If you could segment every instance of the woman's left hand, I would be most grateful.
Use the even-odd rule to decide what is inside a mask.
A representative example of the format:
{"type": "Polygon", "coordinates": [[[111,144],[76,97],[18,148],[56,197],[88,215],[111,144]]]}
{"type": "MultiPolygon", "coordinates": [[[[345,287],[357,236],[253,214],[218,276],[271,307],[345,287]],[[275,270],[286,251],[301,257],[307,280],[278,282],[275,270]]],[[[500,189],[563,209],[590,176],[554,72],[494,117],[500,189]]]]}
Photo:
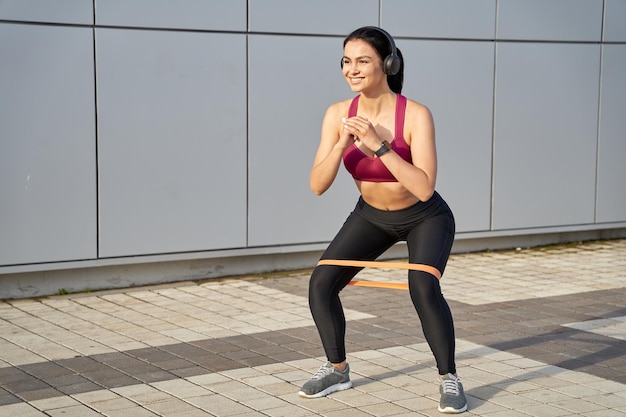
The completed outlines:
{"type": "Polygon", "coordinates": [[[345,129],[354,136],[355,143],[361,142],[373,152],[377,151],[381,145],[381,141],[373,125],[366,118],[359,116],[354,116],[356,117],[347,118],[344,123],[344,129],[345,129]]]}

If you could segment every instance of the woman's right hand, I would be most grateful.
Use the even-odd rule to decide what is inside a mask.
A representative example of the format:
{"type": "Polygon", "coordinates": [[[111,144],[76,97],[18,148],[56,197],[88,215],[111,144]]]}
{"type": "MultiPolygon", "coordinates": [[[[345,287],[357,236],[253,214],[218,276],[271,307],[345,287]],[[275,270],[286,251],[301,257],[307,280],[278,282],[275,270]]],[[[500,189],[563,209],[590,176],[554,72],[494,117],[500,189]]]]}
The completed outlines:
{"type": "Polygon", "coordinates": [[[342,126],[337,144],[342,150],[345,150],[355,142],[355,138],[353,134],[349,132],[346,128],[345,121],[346,123],[346,118],[342,118],[341,120],[342,126]]]}

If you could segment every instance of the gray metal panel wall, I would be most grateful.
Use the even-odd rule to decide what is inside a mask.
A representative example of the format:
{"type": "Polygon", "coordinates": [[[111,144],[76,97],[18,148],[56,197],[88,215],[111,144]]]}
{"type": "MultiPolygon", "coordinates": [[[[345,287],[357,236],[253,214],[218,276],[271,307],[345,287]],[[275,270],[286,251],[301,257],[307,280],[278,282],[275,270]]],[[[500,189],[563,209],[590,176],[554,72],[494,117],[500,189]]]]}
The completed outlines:
{"type": "Polygon", "coordinates": [[[68,24],[93,24],[94,17],[93,8],[93,0],[0,0],[0,20],[9,20],[29,22],[50,22],[68,24]]]}
{"type": "Polygon", "coordinates": [[[447,201],[455,215],[458,232],[490,230],[491,188],[491,158],[494,69],[494,46],[492,42],[486,42],[398,40],[398,45],[405,57],[405,95],[428,106],[432,112],[435,124],[438,159],[437,189],[447,201]]]}
{"type": "Polygon", "coordinates": [[[348,98],[353,95],[343,79],[339,65],[342,54],[342,40],[337,38],[318,38],[291,36],[252,35],[249,40],[250,54],[250,109],[249,236],[249,245],[291,244],[330,240],[356,202],[356,191],[351,177],[343,170],[339,173],[336,181],[327,193],[320,197],[315,196],[309,189],[309,174],[320,138],[322,120],[327,106],[333,102],[348,98]],[[289,51],[287,60],[285,51],[289,51]]]}
{"type": "Polygon", "coordinates": [[[606,42],[626,42],[626,0],[605,0],[604,14],[605,18],[604,23],[604,33],[603,40],[606,42]]]}
{"type": "Polygon", "coordinates": [[[600,41],[602,33],[602,22],[603,0],[502,0],[498,0],[498,14],[497,39],[539,40],[544,41],[600,41]]]}
{"type": "Polygon", "coordinates": [[[493,39],[495,35],[496,0],[474,0],[470,1],[458,0],[382,0],[382,26],[391,31],[394,37],[406,36],[432,38],[479,39],[493,39]]]}
{"type": "Polygon", "coordinates": [[[59,261],[97,257],[95,134],[93,47],[92,29],[82,28],[11,24],[0,24],[0,92],[0,144],[0,265],[59,261]]]}
{"type": "MultiPolygon", "coordinates": [[[[330,190],[321,197],[315,197],[309,188],[309,174],[320,136],[322,118],[327,106],[332,102],[350,97],[350,91],[342,77],[339,64],[342,54],[342,38],[250,35],[249,40],[250,68],[250,124],[249,137],[250,149],[249,198],[249,245],[275,245],[317,242],[330,240],[356,202],[355,186],[347,173],[341,172],[330,190]]],[[[358,26],[378,23],[378,0],[327,0],[312,2],[285,0],[250,0],[249,12],[250,30],[271,33],[334,34],[345,35],[358,26]]]]}
{"type": "Polygon", "coordinates": [[[597,195],[597,222],[608,222],[623,221],[626,217],[626,163],[624,162],[626,154],[626,45],[603,45],[603,56],[602,73],[599,138],[598,174],[597,195]]]}
{"type": "Polygon", "coordinates": [[[100,257],[203,250],[246,246],[246,64],[244,35],[109,29],[97,29],[98,89],[98,117],[100,180],[100,257]]]}
{"type": "Polygon", "coordinates": [[[346,35],[352,30],[364,25],[376,25],[378,21],[378,0],[344,0],[340,1],[334,0],[299,1],[289,0],[249,0],[249,30],[257,32],[284,33],[292,33],[333,34],[346,35]]]}
{"type": "Polygon", "coordinates": [[[212,0],[208,1],[198,0],[97,0],[96,24],[118,26],[152,28],[166,28],[225,31],[244,31],[246,27],[246,0],[212,0]]]}
{"type": "Polygon", "coordinates": [[[600,45],[583,44],[504,43],[497,45],[496,80],[493,225],[493,229],[511,229],[594,223],[596,153],[598,112],[598,87],[600,60],[600,45]]]}
{"type": "Polygon", "coordinates": [[[96,0],[0,0],[0,56],[17,57],[0,61],[0,141],[0,223],[0,264],[31,268],[60,268],[72,259],[88,266],[142,261],[134,255],[154,255],[151,260],[175,260],[184,258],[306,251],[332,238],[358,195],[349,175],[342,169],[337,182],[322,198],[309,192],[308,179],[325,108],[334,101],[351,97],[338,68],[343,36],[358,26],[380,24],[393,34],[407,61],[404,94],[431,107],[435,119],[439,154],[438,188],[455,210],[459,236],[484,237],[598,229],[626,225],[626,194],[622,190],[624,141],[626,10],[625,0],[327,0],[312,2],[285,0],[96,0]],[[94,69],[94,32],[97,60],[94,69]]]}

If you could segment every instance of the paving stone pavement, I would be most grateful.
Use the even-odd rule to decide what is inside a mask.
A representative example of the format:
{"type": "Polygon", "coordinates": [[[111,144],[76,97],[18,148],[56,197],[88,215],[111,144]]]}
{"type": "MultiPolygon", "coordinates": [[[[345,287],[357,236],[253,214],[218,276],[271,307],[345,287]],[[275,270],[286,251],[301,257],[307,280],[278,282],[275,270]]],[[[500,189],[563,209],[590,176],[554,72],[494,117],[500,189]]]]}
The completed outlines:
{"type": "MultiPolygon", "coordinates": [[[[341,294],[348,322],[347,341],[354,388],[314,400],[298,398],[297,390],[323,362],[322,349],[308,309],[307,297],[308,271],[295,271],[256,276],[0,302],[0,416],[119,416],[132,417],[155,416],[237,416],[441,416],[437,411],[438,393],[435,364],[406,291],[348,286],[341,294]]],[[[626,240],[611,240],[529,249],[452,255],[441,285],[454,314],[457,337],[457,367],[468,397],[470,416],[626,416],[626,240]]],[[[365,269],[358,276],[359,280],[405,282],[406,271],[390,269],[365,269]]]]}

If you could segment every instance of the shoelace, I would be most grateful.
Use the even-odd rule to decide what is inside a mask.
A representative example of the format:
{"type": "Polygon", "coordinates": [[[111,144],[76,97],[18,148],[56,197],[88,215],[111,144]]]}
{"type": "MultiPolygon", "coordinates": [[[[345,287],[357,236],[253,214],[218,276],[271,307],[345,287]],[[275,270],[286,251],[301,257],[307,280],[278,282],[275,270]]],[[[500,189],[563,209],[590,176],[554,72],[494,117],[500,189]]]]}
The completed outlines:
{"type": "Polygon", "coordinates": [[[333,369],[324,365],[319,368],[319,370],[313,375],[312,379],[317,379],[315,380],[321,379],[326,376],[332,373],[333,369]]]}
{"type": "Polygon", "coordinates": [[[449,379],[444,379],[446,380],[442,380],[443,390],[444,393],[447,394],[457,396],[459,395],[459,391],[458,380],[456,381],[449,379]]]}

